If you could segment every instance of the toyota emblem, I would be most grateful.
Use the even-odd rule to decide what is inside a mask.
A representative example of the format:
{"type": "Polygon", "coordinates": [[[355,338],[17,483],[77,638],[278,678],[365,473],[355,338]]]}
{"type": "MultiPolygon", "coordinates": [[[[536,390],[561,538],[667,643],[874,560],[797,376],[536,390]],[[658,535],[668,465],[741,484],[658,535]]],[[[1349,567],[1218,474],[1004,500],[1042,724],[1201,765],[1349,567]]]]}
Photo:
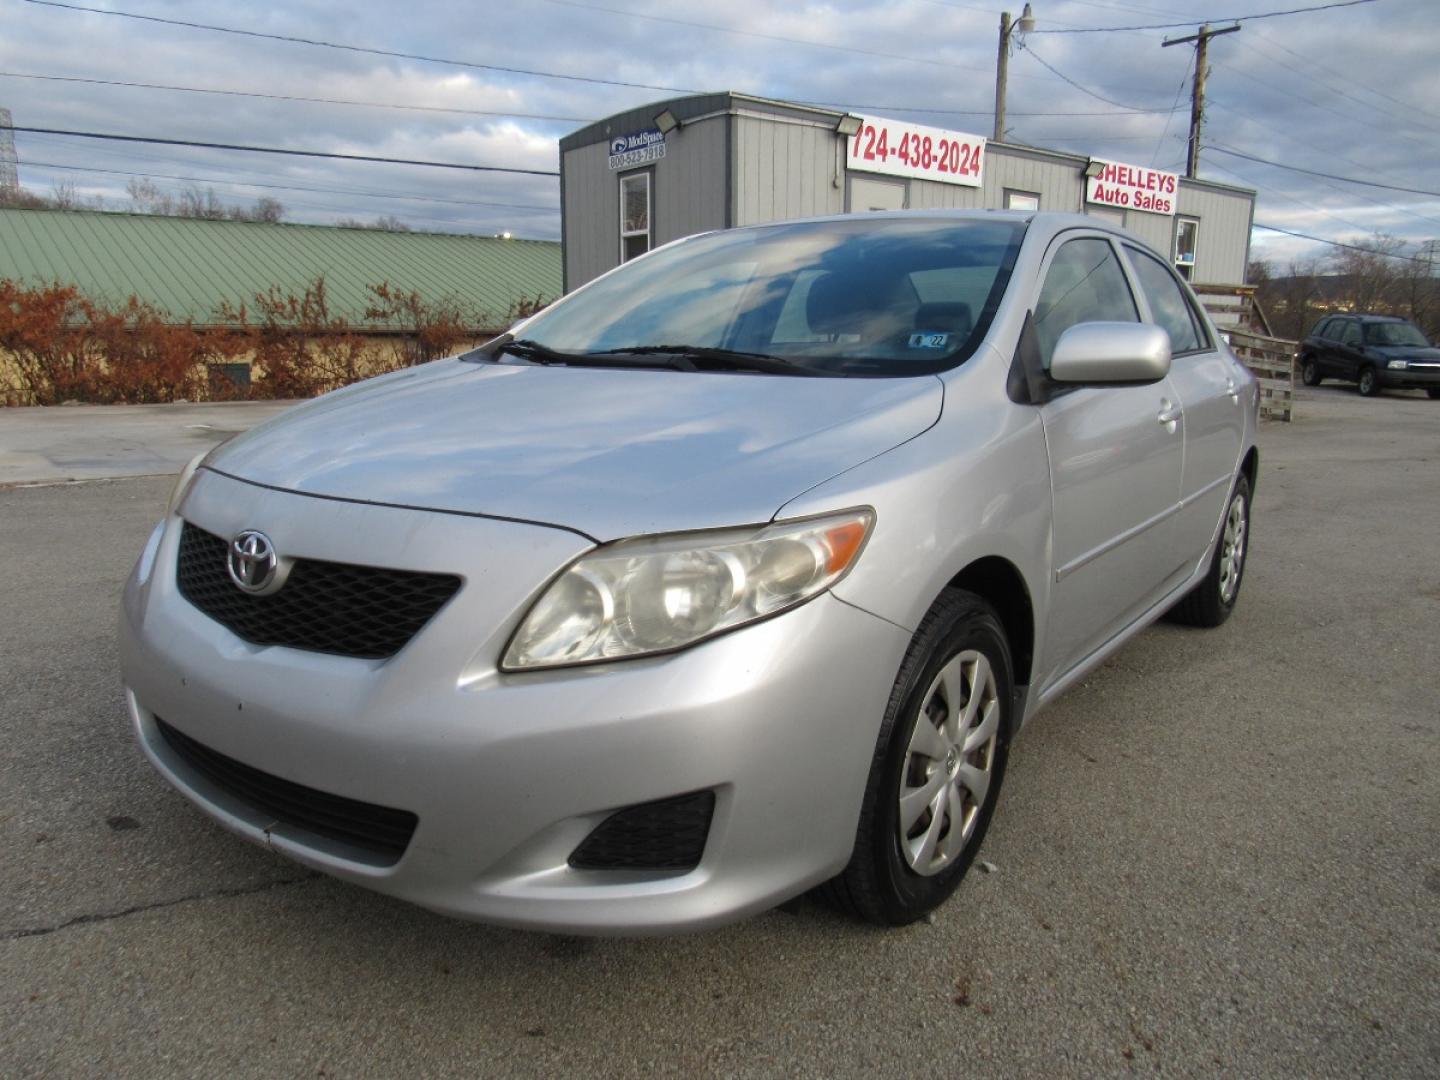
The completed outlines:
{"type": "Polygon", "coordinates": [[[227,564],[229,575],[234,583],[244,591],[257,594],[266,592],[275,581],[278,561],[274,544],[264,533],[254,530],[245,530],[236,535],[229,544],[227,564]]]}

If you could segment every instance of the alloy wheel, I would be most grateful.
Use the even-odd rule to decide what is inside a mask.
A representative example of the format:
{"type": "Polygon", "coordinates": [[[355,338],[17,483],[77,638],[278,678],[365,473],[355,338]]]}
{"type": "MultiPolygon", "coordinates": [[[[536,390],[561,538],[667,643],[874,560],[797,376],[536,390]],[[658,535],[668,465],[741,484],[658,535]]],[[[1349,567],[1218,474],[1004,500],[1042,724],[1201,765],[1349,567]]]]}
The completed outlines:
{"type": "Polygon", "coordinates": [[[901,850],[910,868],[925,877],[940,873],[960,855],[973,833],[990,789],[999,734],[1000,704],[995,675],[987,658],[977,650],[966,650],[951,658],[937,674],[923,697],[906,753],[899,788],[898,822],[901,850]]]}
{"type": "Polygon", "coordinates": [[[1247,506],[1243,495],[1237,493],[1232,499],[1226,518],[1222,540],[1219,586],[1221,601],[1227,605],[1233,602],[1238,589],[1246,551],[1247,531],[1247,506]]]}

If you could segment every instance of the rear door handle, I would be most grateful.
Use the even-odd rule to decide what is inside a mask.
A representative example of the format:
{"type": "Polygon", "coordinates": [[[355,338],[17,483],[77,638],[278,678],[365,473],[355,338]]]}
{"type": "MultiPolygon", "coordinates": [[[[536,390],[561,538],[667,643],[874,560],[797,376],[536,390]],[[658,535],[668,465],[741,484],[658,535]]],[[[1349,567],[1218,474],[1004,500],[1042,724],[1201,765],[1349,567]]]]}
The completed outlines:
{"type": "Polygon", "coordinates": [[[1227,377],[1227,393],[1234,403],[1239,403],[1239,390],[1233,377],[1227,377]]]}

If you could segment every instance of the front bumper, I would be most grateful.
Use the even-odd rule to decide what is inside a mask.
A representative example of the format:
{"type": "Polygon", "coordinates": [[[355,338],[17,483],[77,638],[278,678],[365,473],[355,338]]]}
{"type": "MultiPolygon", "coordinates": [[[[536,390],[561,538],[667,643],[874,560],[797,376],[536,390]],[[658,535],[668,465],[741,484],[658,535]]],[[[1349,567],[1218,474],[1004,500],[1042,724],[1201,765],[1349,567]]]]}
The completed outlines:
{"type": "Polygon", "coordinates": [[[383,663],[249,644],[193,607],[175,590],[174,567],[181,520],[172,516],[124,589],[120,652],[127,699],[141,747],[163,776],[222,825],[316,869],[448,914],[507,925],[593,933],[651,932],[706,927],[765,909],[839,872],[849,858],[879,721],[909,638],[901,629],[827,595],[788,613],[669,657],[518,676],[497,671],[499,653],[536,590],[589,543],[579,536],[543,526],[313,499],[203,473],[180,509],[187,519],[221,536],[260,527],[287,553],[462,574],[463,588],[403,651],[383,663]],[[399,861],[385,866],[339,843],[276,822],[190,768],[158,733],[157,717],[206,747],[277,777],[329,793],[415,813],[419,824],[399,861]],[[686,872],[577,870],[566,863],[570,853],[610,811],[700,789],[716,792],[715,813],[701,863],[686,872]]]}
{"type": "Polygon", "coordinates": [[[1423,369],[1411,368],[1405,370],[1385,368],[1377,369],[1378,381],[1382,387],[1393,389],[1425,389],[1440,388],[1440,367],[1423,369]]]}

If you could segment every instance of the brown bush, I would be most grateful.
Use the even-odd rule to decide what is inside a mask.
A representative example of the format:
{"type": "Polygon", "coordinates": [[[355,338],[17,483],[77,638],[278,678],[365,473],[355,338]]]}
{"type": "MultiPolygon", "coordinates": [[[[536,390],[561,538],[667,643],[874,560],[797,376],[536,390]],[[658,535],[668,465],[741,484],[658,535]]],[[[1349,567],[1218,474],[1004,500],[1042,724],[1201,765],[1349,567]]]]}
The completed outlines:
{"type": "MultiPolygon", "coordinates": [[[[86,297],[75,287],[56,283],[34,287],[0,279],[0,403],[53,405],[68,400],[96,403],[145,403],[242,397],[285,399],[310,397],[383,372],[453,354],[476,338],[474,327],[483,321],[453,297],[432,301],[384,282],[369,288],[373,299],[364,318],[400,335],[371,340],[366,329],[331,311],[325,280],[319,276],[298,295],[275,286],[237,307],[222,302],[216,320],[229,329],[197,328],[190,322],[175,323],[165,312],[132,296],[119,306],[86,297]],[[207,379],[207,363],[249,360],[257,375],[246,394],[224,379],[207,379]]],[[[507,315],[512,322],[546,306],[539,296],[516,301],[507,315]]]]}
{"type": "Polygon", "coordinates": [[[220,304],[219,319],[236,327],[231,339],[252,356],[252,362],[260,367],[261,378],[252,385],[251,396],[282,399],[310,397],[389,369],[365,361],[365,339],[343,316],[331,314],[324,277],[319,277],[298,296],[276,287],[255,295],[253,306],[220,304]]]}
{"type": "Polygon", "coordinates": [[[392,342],[397,366],[412,366],[452,355],[474,337],[467,328],[478,321],[456,298],[448,297],[428,302],[416,291],[406,291],[383,282],[368,287],[373,298],[365,313],[366,319],[390,328],[398,328],[403,335],[392,342]]]}
{"type": "Polygon", "coordinates": [[[539,312],[549,305],[550,301],[538,294],[533,297],[522,297],[512,302],[508,312],[508,319],[510,324],[539,312]]]}
{"type": "Polygon", "coordinates": [[[162,311],[133,297],[117,307],[83,297],[75,287],[53,284],[29,287],[9,280],[0,280],[0,349],[10,357],[16,385],[6,399],[45,406],[71,400],[99,403],[153,403],[200,396],[202,363],[228,354],[234,345],[225,334],[205,335],[188,322],[175,324],[162,311]]]}

